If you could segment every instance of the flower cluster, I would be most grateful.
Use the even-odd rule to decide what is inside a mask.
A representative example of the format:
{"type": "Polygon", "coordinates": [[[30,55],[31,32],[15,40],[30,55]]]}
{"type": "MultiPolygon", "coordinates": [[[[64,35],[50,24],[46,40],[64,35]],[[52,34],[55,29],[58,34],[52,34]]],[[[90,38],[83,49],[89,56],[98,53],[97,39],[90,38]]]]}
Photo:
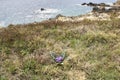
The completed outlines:
{"type": "Polygon", "coordinates": [[[55,62],[60,63],[62,63],[63,62],[65,58],[65,54],[63,53],[58,56],[54,53],[50,53],[52,58],[53,58],[55,62]]]}
{"type": "Polygon", "coordinates": [[[55,58],[55,60],[58,64],[59,63],[63,62],[64,58],[61,56],[59,56],[55,58]]]}

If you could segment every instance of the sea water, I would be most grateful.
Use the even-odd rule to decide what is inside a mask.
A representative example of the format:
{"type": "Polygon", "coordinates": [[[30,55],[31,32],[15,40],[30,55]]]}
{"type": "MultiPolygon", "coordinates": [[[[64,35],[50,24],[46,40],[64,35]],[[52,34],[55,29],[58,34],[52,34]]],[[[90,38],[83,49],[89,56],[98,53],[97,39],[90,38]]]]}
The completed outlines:
{"type": "Polygon", "coordinates": [[[34,22],[39,22],[43,20],[47,20],[47,19],[55,17],[57,14],[61,14],[67,16],[75,16],[83,14],[90,12],[92,8],[91,7],[83,6],[80,5],[81,3],[86,2],[88,3],[89,2],[102,3],[100,2],[111,3],[116,1],[114,0],[0,0],[0,26],[6,26],[10,24],[24,24],[34,22]],[[43,11],[41,11],[41,7],[42,8],[46,9],[43,11]]]}

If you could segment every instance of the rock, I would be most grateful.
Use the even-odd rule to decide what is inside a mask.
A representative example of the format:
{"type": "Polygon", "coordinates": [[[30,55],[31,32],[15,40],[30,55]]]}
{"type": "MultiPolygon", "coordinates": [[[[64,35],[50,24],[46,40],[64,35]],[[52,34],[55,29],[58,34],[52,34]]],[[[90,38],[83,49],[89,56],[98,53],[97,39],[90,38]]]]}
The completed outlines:
{"type": "Polygon", "coordinates": [[[41,7],[41,11],[44,11],[46,9],[42,8],[41,7]]]}
{"type": "Polygon", "coordinates": [[[105,3],[102,3],[98,4],[98,6],[106,6],[106,4],[105,3]]]}
{"type": "Polygon", "coordinates": [[[57,18],[62,17],[65,17],[63,15],[59,14],[55,17],[57,18]]]}
{"type": "MultiPolygon", "coordinates": [[[[60,14],[56,16],[56,20],[64,22],[66,21],[75,22],[79,22],[85,19],[92,20],[111,20],[111,15],[110,17],[111,12],[118,12],[116,13],[120,12],[120,6],[116,5],[118,6],[114,5],[116,6],[112,5],[110,5],[103,3],[98,3],[100,4],[90,2],[88,3],[84,3],[80,4],[83,5],[92,6],[93,8],[92,12],[86,14],[81,16],[77,16],[71,17],[64,16],[60,14]],[[107,8],[108,7],[110,8],[107,8]]],[[[117,5],[119,1],[120,3],[120,0],[118,0],[117,3],[117,5]]],[[[120,16],[117,17],[120,18],[120,16]]]]}
{"type": "Polygon", "coordinates": [[[97,6],[97,4],[95,3],[90,2],[86,5],[91,6],[97,6]]]}
{"type": "Polygon", "coordinates": [[[99,11],[99,9],[96,5],[95,8],[94,6],[92,11],[94,12],[99,11]]]}
{"type": "Polygon", "coordinates": [[[101,12],[103,13],[97,12],[91,12],[89,13],[88,13],[84,15],[80,16],[68,17],[64,16],[60,17],[59,16],[56,20],[64,22],[66,21],[75,22],[79,22],[86,19],[91,20],[110,20],[110,15],[107,13],[101,12]]]}
{"type": "Polygon", "coordinates": [[[109,12],[116,11],[120,11],[120,7],[113,7],[109,9],[108,8],[109,12]]]}
{"type": "Polygon", "coordinates": [[[114,5],[120,5],[120,0],[117,0],[115,4],[114,2],[114,5]]]}
{"type": "Polygon", "coordinates": [[[87,3],[83,3],[80,5],[87,5],[87,3]]]}

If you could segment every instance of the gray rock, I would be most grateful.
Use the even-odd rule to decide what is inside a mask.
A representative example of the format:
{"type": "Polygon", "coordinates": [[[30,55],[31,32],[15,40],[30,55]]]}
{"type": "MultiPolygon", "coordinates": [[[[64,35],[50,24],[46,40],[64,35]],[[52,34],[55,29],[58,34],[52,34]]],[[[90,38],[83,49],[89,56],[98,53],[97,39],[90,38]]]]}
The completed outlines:
{"type": "Polygon", "coordinates": [[[65,17],[63,15],[59,14],[55,17],[56,19],[60,17],[65,17]]]}

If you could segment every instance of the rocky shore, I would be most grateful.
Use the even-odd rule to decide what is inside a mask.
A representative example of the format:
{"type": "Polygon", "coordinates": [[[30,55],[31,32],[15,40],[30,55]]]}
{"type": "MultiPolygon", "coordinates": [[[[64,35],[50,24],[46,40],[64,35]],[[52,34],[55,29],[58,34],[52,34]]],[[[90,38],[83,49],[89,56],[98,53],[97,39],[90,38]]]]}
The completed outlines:
{"type": "MultiPolygon", "coordinates": [[[[110,20],[111,16],[110,14],[106,13],[96,13],[90,12],[84,15],[76,16],[71,17],[67,16],[64,16],[60,15],[55,18],[55,20],[60,21],[64,21],[62,22],[67,21],[78,22],[86,19],[91,20],[110,20]]],[[[115,17],[118,18],[120,18],[120,16],[115,17]]]]}
{"type": "Polygon", "coordinates": [[[120,12],[116,13],[106,13],[102,12],[104,13],[92,12],[90,12],[84,15],[76,16],[71,16],[73,17],[69,16],[65,16],[59,15],[55,18],[53,18],[57,21],[63,21],[63,22],[67,21],[78,22],[86,19],[91,20],[110,20],[114,18],[119,19],[120,19],[120,12]]]}
{"type": "Polygon", "coordinates": [[[115,3],[112,4],[114,5],[110,5],[103,3],[98,3],[100,4],[90,2],[88,3],[84,3],[80,5],[86,5],[94,8],[93,9],[91,12],[90,12],[86,14],[77,16],[64,16],[60,14],[55,17],[54,19],[57,21],[61,21],[66,22],[64,21],[78,22],[86,19],[91,20],[110,20],[114,18],[116,19],[120,19],[120,3],[119,5],[120,1],[119,0],[115,3]]]}
{"type": "MultiPolygon", "coordinates": [[[[82,15],[74,16],[66,16],[59,14],[54,18],[51,18],[48,20],[46,20],[39,23],[43,23],[49,21],[56,21],[60,22],[58,21],[65,22],[79,22],[87,19],[88,20],[96,21],[97,20],[102,21],[106,20],[110,20],[114,18],[115,19],[120,19],[120,0],[117,0],[116,2],[111,5],[104,3],[94,3],[90,2],[88,3],[83,3],[81,4],[82,6],[86,5],[93,8],[94,9],[90,12],[82,15]]],[[[37,23],[35,22],[33,23],[29,23],[32,24],[37,23]]],[[[1,25],[0,27],[1,29],[1,25]]]]}

